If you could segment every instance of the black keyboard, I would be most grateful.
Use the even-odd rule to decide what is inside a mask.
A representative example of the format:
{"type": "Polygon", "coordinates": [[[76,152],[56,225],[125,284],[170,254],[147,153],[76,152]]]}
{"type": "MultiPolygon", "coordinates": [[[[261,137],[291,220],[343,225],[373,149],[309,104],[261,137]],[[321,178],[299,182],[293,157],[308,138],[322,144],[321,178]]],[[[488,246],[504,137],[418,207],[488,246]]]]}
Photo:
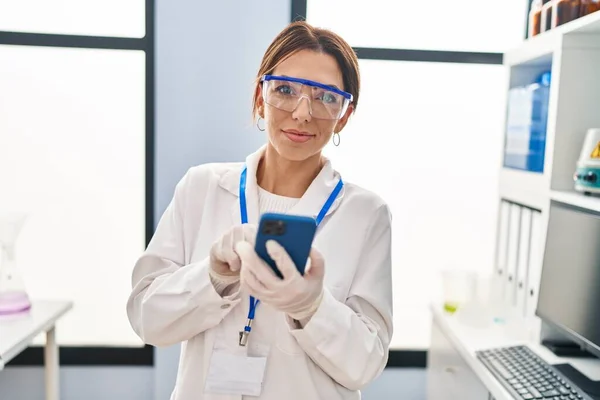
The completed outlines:
{"type": "Polygon", "coordinates": [[[540,399],[565,400],[577,400],[581,399],[594,400],[577,388],[558,371],[549,364],[541,359],[525,346],[513,346],[476,352],[478,358],[496,377],[515,399],[521,400],[540,399]]]}

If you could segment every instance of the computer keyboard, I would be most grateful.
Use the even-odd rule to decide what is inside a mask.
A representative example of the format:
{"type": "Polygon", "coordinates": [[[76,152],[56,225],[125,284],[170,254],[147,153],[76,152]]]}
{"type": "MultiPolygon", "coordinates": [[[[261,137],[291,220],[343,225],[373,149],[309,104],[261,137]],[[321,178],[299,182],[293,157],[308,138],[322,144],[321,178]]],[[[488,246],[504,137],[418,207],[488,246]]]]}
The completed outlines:
{"type": "Polygon", "coordinates": [[[509,392],[513,395],[514,399],[522,400],[539,399],[566,400],[594,400],[577,388],[549,364],[541,359],[525,346],[513,346],[476,352],[478,358],[496,377],[509,392]]]}

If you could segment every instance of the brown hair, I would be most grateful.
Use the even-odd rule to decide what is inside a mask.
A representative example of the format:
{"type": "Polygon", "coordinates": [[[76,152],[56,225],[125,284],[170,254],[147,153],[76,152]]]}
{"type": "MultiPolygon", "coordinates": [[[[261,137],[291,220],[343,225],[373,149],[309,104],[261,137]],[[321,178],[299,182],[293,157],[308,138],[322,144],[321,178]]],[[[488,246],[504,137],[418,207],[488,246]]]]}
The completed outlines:
{"type": "Polygon", "coordinates": [[[311,50],[334,56],[341,70],[343,78],[343,90],[353,95],[353,106],[355,111],[358,102],[360,85],[360,75],[357,56],[349,44],[338,35],[328,30],[314,27],[304,21],[290,23],[283,31],[282,30],[269,46],[264,55],[257,76],[253,100],[253,117],[257,115],[258,88],[260,84],[260,78],[264,75],[272,74],[276,67],[288,57],[301,50],[311,50]]]}

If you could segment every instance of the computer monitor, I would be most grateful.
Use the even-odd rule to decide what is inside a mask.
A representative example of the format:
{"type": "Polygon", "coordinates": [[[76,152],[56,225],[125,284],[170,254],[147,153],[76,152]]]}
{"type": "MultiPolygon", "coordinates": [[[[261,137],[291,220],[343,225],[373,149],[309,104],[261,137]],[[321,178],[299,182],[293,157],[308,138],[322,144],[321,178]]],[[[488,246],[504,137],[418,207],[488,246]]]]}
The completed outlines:
{"type": "Polygon", "coordinates": [[[553,201],[550,207],[546,242],[543,260],[543,266],[536,314],[544,321],[593,355],[600,357],[600,213],[593,212],[553,201]]]}

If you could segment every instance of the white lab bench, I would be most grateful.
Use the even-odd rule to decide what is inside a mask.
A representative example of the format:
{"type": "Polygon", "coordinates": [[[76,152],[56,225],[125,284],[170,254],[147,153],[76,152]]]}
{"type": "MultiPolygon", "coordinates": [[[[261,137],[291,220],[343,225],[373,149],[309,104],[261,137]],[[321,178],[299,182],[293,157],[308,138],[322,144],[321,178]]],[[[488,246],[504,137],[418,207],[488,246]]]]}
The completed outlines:
{"type": "Polygon", "coordinates": [[[72,307],[72,302],[66,301],[34,301],[30,311],[24,314],[4,316],[0,316],[0,371],[7,363],[30,345],[36,336],[42,333],[46,333],[46,340],[44,357],[45,369],[45,378],[46,400],[59,400],[60,393],[59,388],[59,356],[55,333],[55,327],[56,321],[68,312],[72,307]]]}
{"type": "MultiPolygon", "coordinates": [[[[428,375],[427,400],[434,400],[513,400],[512,396],[505,390],[501,384],[477,358],[475,351],[498,347],[516,345],[526,345],[543,360],[551,364],[570,363],[590,379],[600,380],[600,359],[583,359],[559,357],[535,340],[539,320],[532,318],[528,320],[508,321],[501,323],[473,324],[457,315],[452,315],[444,311],[441,304],[432,304],[431,309],[433,318],[431,342],[427,363],[428,375]]],[[[493,320],[492,316],[480,315],[478,320],[493,320]]]]}

